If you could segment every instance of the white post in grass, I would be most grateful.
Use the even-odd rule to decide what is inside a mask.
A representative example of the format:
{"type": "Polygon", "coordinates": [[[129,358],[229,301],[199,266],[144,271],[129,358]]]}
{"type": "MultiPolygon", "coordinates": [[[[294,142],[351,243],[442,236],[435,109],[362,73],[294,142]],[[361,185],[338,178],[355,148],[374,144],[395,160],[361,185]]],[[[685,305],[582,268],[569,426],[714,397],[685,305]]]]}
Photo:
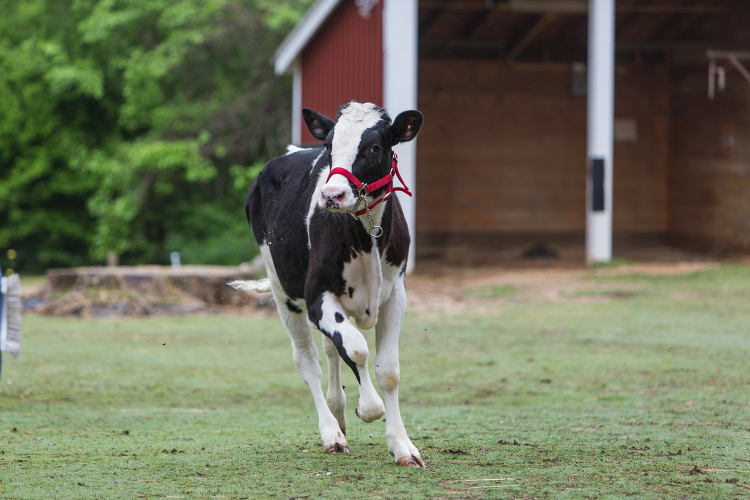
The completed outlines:
{"type": "Polygon", "coordinates": [[[614,108],[614,78],[615,0],[589,0],[588,74],[587,127],[587,178],[586,259],[588,265],[612,260],[612,203],[614,108]]]}
{"type": "MultiPolygon", "coordinates": [[[[383,7],[383,49],[384,53],[383,84],[383,105],[393,119],[402,111],[417,109],[417,63],[418,9],[418,0],[385,0],[383,7]]],[[[415,264],[415,244],[416,198],[418,191],[416,184],[416,140],[394,147],[399,159],[399,170],[406,184],[415,195],[411,198],[402,194],[397,194],[406,218],[412,243],[407,261],[407,272],[413,271],[415,264]]]]}

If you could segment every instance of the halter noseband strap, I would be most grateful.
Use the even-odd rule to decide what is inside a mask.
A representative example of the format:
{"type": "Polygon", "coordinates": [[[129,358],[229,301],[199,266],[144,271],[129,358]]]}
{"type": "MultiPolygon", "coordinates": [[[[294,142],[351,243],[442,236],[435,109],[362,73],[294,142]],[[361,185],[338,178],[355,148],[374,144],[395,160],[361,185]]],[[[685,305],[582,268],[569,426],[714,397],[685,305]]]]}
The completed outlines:
{"type": "Polygon", "coordinates": [[[386,190],[383,195],[367,207],[356,211],[354,215],[358,217],[366,213],[368,209],[373,207],[384,201],[388,200],[394,191],[401,191],[411,197],[412,193],[406,185],[402,178],[398,169],[398,158],[395,152],[392,152],[392,167],[390,173],[384,177],[376,181],[369,184],[364,184],[355,177],[353,173],[345,169],[338,167],[332,169],[326,181],[327,183],[333,175],[338,174],[342,175],[354,184],[357,189],[359,197],[361,198],[385,186],[386,190]],[[398,178],[403,187],[397,186],[393,187],[394,175],[398,178]]]}

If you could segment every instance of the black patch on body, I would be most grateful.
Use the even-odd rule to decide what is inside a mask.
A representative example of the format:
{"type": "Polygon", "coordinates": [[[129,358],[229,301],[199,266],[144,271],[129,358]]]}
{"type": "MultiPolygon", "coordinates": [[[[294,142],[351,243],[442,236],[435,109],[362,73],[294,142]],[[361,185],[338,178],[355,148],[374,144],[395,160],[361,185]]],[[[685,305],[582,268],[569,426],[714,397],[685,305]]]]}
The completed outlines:
{"type": "Polygon", "coordinates": [[[342,340],[342,336],[340,332],[334,331],[330,337],[332,341],[336,347],[343,361],[352,369],[359,384],[361,384],[360,377],[357,368],[356,364],[350,359],[343,345],[342,340]]]}
{"type": "Polygon", "coordinates": [[[341,323],[343,322],[345,318],[344,317],[340,312],[336,312],[335,315],[335,320],[337,323],[341,323]]]}
{"type": "Polygon", "coordinates": [[[385,253],[385,262],[393,266],[398,266],[405,265],[408,255],[410,244],[410,237],[407,224],[400,204],[398,198],[394,195],[389,200],[384,210],[382,227],[384,231],[383,235],[378,239],[378,247],[381,254],[385,253]]]}
{"type": "Polygon", "coordinates": [[[318,329],[327,337],[331,340],[337,349],[338,352],[343,361],[351,368],[358,382],[361,383],[359,374],[356,365],[347,354],[346,350],[343,345],[343,341],[341,333],[339,331],[335,331],[331,333],[324,329],[318,326],[318,329]]]}
{"type": "Polygon", "coordinates": [[[329,336],[320,326],[319,324],[322,319],[323,314],[322,311],[322,305],[323,297],[321,294],[316,300],[312,302],[312,306],[308,301],[308,317],[313,324],[322,332],[328,336],[329,336]]]}
{"type": "Polygon", "coordinates": [[[297,304],[289,298],[285,301],[286,305],[291,312],[296,313],[302,313],[303,309],[297,304]]]}
{"type": "Polygon", "coordinates": [[[278,278],[286,295],[293,299],[304,298],[305,278],[307,274],[309,259],[305,222],[311,197],[316,185],[319,173],[327,164],[326,155],[321,156],[312,172],[310,167],[320,153],[321,149],[310,149],[289,154],[271,160],[260,173],[249,190],[245,206],[247,218],[259,246],[267,244],[273,260],[278,278]]]}

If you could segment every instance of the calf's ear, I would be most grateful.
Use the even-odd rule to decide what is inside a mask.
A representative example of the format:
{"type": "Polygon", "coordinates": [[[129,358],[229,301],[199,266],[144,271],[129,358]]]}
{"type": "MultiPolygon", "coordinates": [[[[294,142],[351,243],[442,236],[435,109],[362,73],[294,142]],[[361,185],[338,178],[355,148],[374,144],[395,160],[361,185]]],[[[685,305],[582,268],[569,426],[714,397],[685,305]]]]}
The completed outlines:
{"type": "Polygon", "coordinates": [[[325,141],[329,133],[335,127],[335,122],[329,118],[309,108],[303,108],[302,111],[303,118],[311,134],[318,140],[325,141]]]}
{"type": "Polygon", "coordinates": [[[423,116],[419,111],[413,110],[401,112],[395,119],[389,130],[389,135],[391,139],[391,145],[395,145],[404,142],[408,142],[414,139],[418,133],[423,122],[423,116]]]}

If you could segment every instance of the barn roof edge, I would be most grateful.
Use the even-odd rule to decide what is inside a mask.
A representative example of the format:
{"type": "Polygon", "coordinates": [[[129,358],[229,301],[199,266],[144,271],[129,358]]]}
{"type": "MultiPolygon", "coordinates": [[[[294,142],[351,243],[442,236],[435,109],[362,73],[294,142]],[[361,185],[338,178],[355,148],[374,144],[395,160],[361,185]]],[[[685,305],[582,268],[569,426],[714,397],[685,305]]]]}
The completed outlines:
{"type": "Polygon", "coordinates": [[[302,18],[277,48],[271,61],[274,67],[274,71],[278,75],[286,74],[292,65],[313,37],[324,23],[341,0],[318,0],[305,14],[302,18]]]}

